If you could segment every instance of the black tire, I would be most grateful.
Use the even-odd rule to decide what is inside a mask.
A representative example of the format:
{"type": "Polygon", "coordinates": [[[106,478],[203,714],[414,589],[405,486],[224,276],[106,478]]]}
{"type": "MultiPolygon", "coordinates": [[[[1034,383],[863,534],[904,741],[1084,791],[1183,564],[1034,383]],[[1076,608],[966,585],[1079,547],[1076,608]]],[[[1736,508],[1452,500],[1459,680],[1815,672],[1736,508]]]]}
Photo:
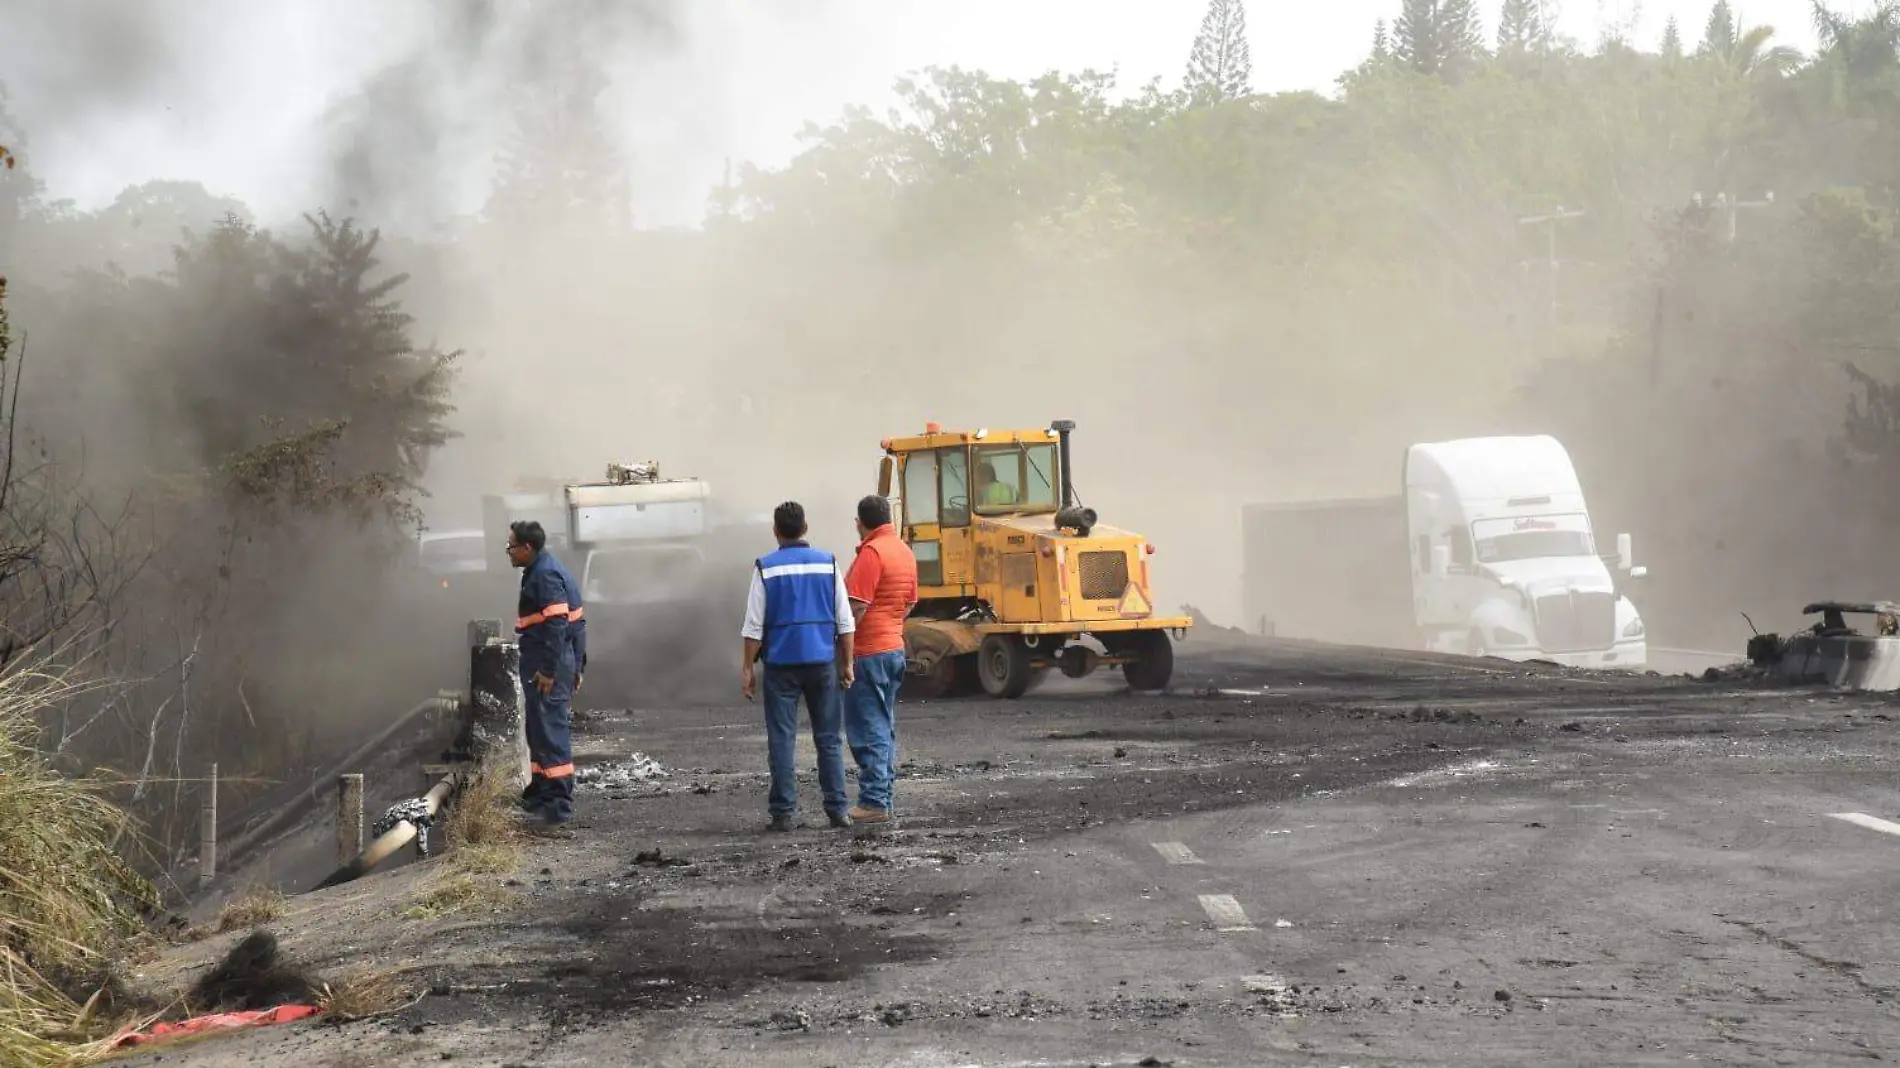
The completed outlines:
{"type": "Polygon", "coordinates": [[[906,699],[931,700],[967,696],[979,691],[981,687],[976,678],[976,655],[964,654],[939,658],[926,673],[906,674],[900,695],[906,699]]]}
{"type": "Polygon", "coordinates": [[[983,689],[992,696],[1005,699],[1019,698],[1026,692],[1033,676],[1030,651],[1020,638],[1013,635],[993,634],[984,638],[977,654],[977,670],[983,689]]]}
{"type": "Polygon", "coordinates": [[[1137,659],[1122,665],[1124,677],[1130,688],[1137,691],[1157,691],[1165,689],[1171,678],[1174,662],[1173,644],[1165,631],[1138,631],[1116,645],[1137,659]]]}

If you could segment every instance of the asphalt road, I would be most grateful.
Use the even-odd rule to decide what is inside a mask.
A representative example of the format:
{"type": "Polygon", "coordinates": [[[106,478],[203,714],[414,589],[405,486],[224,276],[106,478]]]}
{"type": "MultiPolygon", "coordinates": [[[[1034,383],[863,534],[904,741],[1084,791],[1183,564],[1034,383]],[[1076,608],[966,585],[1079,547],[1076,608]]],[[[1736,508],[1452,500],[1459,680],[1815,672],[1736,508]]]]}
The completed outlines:
{"type": "MultiPolygon", "coordinates": [[[[580,736],[583,768],[648,754],[670,770],[667,778],[585,790],[574,834],[539,843],[512,913],[429,922],[399,919],[383,897],[417,875],[405,870],[303,900],[281,932],[298,959],[327,970],[361,958],[408,971],[433,992],[394,1018],[344,1027],[281,1028],[165,1053],[166,1063],[366,1065],[1114,1065],[1835,1064],[1900,1057],[1900,949],[1891,891],[1900,860],[1900,803],[1890,785],[1900,709],[1888,698],[1295,646],[1207,637],[1190,643],[1171,696],[1130,696],[1105,679],[1048,686],[1019,702],[965,700],[902,705],[901,828],[868,839],[818,828],[767,836],[758,710],[721,697],[606,713],[580,736]]],[[[822,825],[810,782],[802,799],[822,825]]]]}

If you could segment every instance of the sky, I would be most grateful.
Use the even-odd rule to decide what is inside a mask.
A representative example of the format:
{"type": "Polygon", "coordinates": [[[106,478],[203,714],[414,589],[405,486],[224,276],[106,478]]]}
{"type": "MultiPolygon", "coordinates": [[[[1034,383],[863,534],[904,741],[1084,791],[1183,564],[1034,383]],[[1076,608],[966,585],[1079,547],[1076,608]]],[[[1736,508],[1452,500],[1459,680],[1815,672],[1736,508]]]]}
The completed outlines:
{"type": "MultiPolygon", "coordinates": [[[[193,179],[246,202],[266,221],[308,209],[330,198],[327,124],[373,75],[408,56],[430,56],[437,79],[479,78],[480,63],[461,70],[443,62],[424,0],[0,0],[0,79],[12,93],[9,105],[30,137],[28,161],[56,195],[95,208],[129,184],[153,178],[193,179]]],[[[893,79],[928,66],[954,64],[1021,79],[1052,69],[1115,70],[1129,89],[1156,77],[1177,83],[1205,5],[1197,0],[677,0],[670,24],[618,48],[616,123],[635,165],[636,212],[649,225],[696,223],[728,160],[781,165],[797,151],[800,126],[835,119],[849,103],[888,107],[893,79]]],[[[1394,19],[1401,0],[1248,0],[1255,90],[1331,90],[1338,75],[1364,58],[1376,19],[1394,19]]],[[[423,131],[445,176],[431,192],[432,206],[472,209],[489,177],[491,96],[464,95],[459,107],[430,112],[423,131]]],[[[1698,37],[1711,0],[1549,0],[1561,33],[1592,43],[1605,23],[1633,24],[1632,41],[1652,49],[1673,14],[1691,43],[1698,37]]],[[[1813,43],[1808,0],[1741,0],[1739,22],[1775,25],[1779,42],[1807,50],[1813,43]]],[[[1495,27],[1498,1],[1482,4],[1488,27],[1495,27]]],[[[1837,7],[1853,12],[1867,0],[1841,0],[1837,7]]],[[[508,0],[436,0],[474,5],[508,0]]]]}

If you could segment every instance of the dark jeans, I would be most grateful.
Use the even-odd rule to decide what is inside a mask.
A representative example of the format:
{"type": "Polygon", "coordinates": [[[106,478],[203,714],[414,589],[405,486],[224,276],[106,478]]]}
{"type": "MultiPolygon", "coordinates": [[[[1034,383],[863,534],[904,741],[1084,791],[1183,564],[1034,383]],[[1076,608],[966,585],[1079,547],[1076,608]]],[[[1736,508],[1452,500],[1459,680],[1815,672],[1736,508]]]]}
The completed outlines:
{"type": "Polygon", "coordinates": [[[894,774],[896,762],[895,711],[897,696],[906,668],[906,655],[903,649],[855,658],[855,682],[845,697],[845,718],[852,751],[859,769],[859,803],[863,808],[887,810],[891,809],[894,774]]]}
{"type": "Polygon", "coordinates": [[[532,671],[523,670],[525,729],[531,764],[531,779],[523,800],[532,808],[539,809],[558,819],[566,819],[572,812],[573,784],[570,707],[573,693],[571,684],[557,678],[548,695],[541,694],[534,681],[532,671]]]}
{"type": "Polygon", "coordinates": [[[799,698],[804,699],[817,752],[818,777],[826,813],[843,813],[847,808],[836,667],[830,662],[821,664],[784,666],[765,665],[763,672],[763,700],[771,776],[768,805],[771,815],[790,815],[798,809],[795,755],[799,698]]]}

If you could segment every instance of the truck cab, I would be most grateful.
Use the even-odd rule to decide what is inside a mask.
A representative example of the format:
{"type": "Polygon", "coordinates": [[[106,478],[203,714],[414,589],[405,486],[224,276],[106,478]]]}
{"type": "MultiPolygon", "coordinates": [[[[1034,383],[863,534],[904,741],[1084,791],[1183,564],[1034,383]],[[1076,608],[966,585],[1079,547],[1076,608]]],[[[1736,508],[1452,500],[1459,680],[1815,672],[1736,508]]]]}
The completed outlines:
{"type": "Polygon", "coordinates": [[[1629,534],[1617,534],[1614,554],[1602,555],[1575,469],[1561,443],[1549,436],[1476,438],[1411,446],[1404,467],[1405,502],[1415,619],[1427,649],[1520,660],[1543,659],[1574,667],[1641,668],[1646,662],[1646,629],[1623,584],[1643,577],[1646,570],[1633,564],[1629,534]]]}

